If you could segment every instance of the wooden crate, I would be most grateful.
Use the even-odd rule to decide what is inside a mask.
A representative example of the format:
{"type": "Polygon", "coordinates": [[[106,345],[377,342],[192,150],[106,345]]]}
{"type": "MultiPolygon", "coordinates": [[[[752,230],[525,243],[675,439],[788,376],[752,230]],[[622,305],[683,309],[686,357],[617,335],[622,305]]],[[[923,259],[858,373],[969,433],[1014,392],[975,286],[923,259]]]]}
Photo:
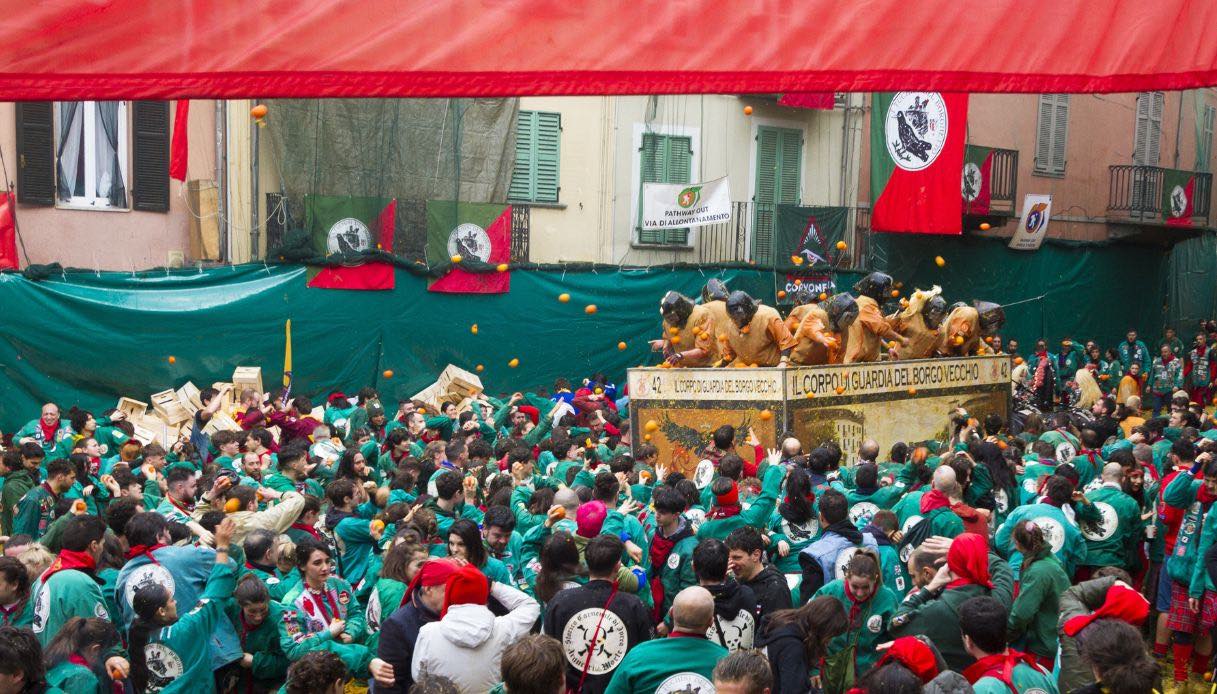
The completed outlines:
{"type": "Polygon", "coordinates": [[[175,424],[191,419],[192,413],[182,404],[175,390],[168,390],[153,394],[150,397],[154,413],[169,424],[175,424]]]}
{"type": "Polygon", "coordinates": [[[140,418],[138,422],[133,422],[136,432],[136,437],[145,443],[155,442],[167,449],[176,441],[176,433],[170,434],[171,430],[176,431],[177,427],[154,415],[147,415],[140,418]],[[145,442],[140,436],[141,429],[150,440],[145,442]]]}
{"type": "Polygon", "coordinates": [[[483,392],[484,388],[480,378],[473,373],[450,364],[442,372],[436,382],[442,392],[459,393],[462,397],[473,397],[483,392]]]}
{"type": "Polygon", "coordinates": [[[426,388],[411,397],[412,400],[416,400],[423,403],[426,409],[428,414],[438,414],[441,400],[440,396],[441,392],[437,384],[433,384],[426,388]]]}
{"type": "Polygon", "coordinates": [[[262,382],[261,367],[237,367],[234,372],[232,378],[232,382],[234,385],[235,397],[240,397],[240,392],[247,388],[252,388],[260,393],[264,392],[262,382]]]}
{"type": "Polygon", "coordinates": [[[142,416],[139,423],[132,421],[133,431],[133,437],[143,445],[148,445],[156,441],[156,431],[144,426],[142,416]]]}
{"type": "Polygon", "coordinates": [[[175,391],[183,405],[193,413],[202,408],[200,396],[200,391],[192,382],[188,381],[175,391]]]}
{"type": "Polygon", "coordinates": [[[132,421],[145,415],[148,409],[148,404],[128,397],[120,397],[116,409],[126,414],[128,420],[132,421]]]}
{"type": "Polygon", "coordinates": [[[235,431],[241,431],[241,427],[237,423],[237,422],[222,411],[217,411],[212,416],[204,427],[203,432],[209,435],[211,435],[218,431],[224,430],[235,431]]]}
{"type": "Polygon", "coordinates": [[[232,383],[228,382],[215,382],[211,386],[222,394],[223,401],[221,407],[225,410],[230,410],[235,407],[238,396],[232,383]],[[224,389],[227,385],[227,390],[224,389]]]}

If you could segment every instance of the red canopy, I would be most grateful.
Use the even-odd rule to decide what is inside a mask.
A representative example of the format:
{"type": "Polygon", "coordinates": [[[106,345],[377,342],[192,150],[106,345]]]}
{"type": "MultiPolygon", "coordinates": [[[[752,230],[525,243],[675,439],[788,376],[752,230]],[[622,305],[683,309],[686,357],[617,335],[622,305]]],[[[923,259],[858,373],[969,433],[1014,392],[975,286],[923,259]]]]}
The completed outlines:
{"type": "Polygon", "coordinates": [[[1190,88],[1217,84],[1217,3],[1207,0],[770,0],[637,0],[624,2],[552,0],[7,0],[0,30],[0,100],[111,98],[468,96],[579,94],[816,92],[915,89],[980,92],[1092,92],[1190,88]]]}

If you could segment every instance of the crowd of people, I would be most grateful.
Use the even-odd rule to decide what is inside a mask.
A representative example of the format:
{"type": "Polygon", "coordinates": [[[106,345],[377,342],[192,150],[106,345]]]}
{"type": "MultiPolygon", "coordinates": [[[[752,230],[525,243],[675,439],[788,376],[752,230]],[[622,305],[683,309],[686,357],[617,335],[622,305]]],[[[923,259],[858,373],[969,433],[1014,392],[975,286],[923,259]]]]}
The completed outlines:
{"type": "MultiPolygon", "coordinates": [[[[561,378],[549,392],[477,397],[466,410],[405,400],[390,412],[375,389],[328,394],[320,421],[308,397],[279,398],[247,389],[228,413],[242,430],[201,433],[227,400],[217,389],[203,390],[191,433],[169,447],[138,442],[121,412],[60,411],[53,403],[12,436],[0,460],[0,620],[0,693],[62,691],[210,692],[511,692],[860,692],[1208,692],[1217,596],[1217,425],[1200,400],[1172,392],[1157,411],[1142,412],[1134,394],[1117,403],[1110,387],[1090,402],[1070,394],[1069,368],[1115,374],[1075,350],[1051,355],[1041,345],[1025,359],[1013,355],[1038,389],[1052,376],[1051,400],[1015,424],[993,413],[943,412],[950,436],[938,441],[863,442],[849,461],[835,440],[805,441],[785,431],[767,451],[753,433],[723,426],[709,433],[700,455],[715,471],[704,478],[683,474],[630,428],[627,395],[600,373],[575,386],[561,378]]],[[[1116,353],[1122,381],[1148,352],[1132,333],[1116,353]]],[[[1016,344],[983,343],[1017,356],[1016,344]]]]}

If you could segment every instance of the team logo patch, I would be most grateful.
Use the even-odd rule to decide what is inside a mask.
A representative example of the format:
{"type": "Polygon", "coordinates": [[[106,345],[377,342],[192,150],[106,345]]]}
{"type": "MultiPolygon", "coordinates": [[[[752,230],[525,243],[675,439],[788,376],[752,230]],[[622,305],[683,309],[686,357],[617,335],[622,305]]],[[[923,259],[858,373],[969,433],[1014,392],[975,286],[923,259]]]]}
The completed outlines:
{"type": "Polygon", "coordinates": [[[974,162],[968,162],[964,164],[962,173],[961,190],[963,199],[967,202],[975,201],[979,197],[981,188],[982,178],[982,174],[980,168],[974,162]]]}
{"type": "Polygon", "coordinates": [[[492,249],[492,245],[488,235],[482,227],[471,223],[461,223],[450,234],[447,241],[447,249],[450,256],[459,256],[469,259],[476,259],[484,262],[488,262],[492,249]]]}
{"type": "Polygon", "coordinates": [[[862,501],[853,505],[849,511],[849,519],[857,528],[862,528],[869,524],[871,520],[880,509],[876,504],[866,501],[862,501]]]}
{"type": "Polygon", "coordinates": [[[888,153],[898,167],[911,171],[921,170],[931,165],[942,151],[948,132],[949,123],[945,102],[940,94],[933,92],[898,92],[893,98],[888,108],[885,120],[885,139],[888,153]]]}
{"type": "Polygon", "coordinates": [[[677,201],[678,206],[683,209],[687,209],[694,206],[700,199],[701,186],[695,186],[684,189],[678,194],[677,201]]]}
{"type": "Polygon", "coordinates": [[[49,614],[49,585],[43,584],[35,597],[33,622],[32,623],[32,629],[34,633],[41,633],[44,631],[49,614]]]}
{"type": "Polygon", "coordinates": [[[602,675],[613,671],[625,657],[628,645],[628,636],[625,624],[617,614],[597,608],[589,608],[576,613],[567,623],[562,632],[562,644],[568,664],[580,672],[586,666],[588,675],[602,675]],[[595,633],[595,643],[591,642],[595,633]]]}
{"type": "Polygon", "coordinates": [[[1048,204],[1041,202],[1033,205],[1028,212],[1024,230],[1031,234],[1038,233],[1045,226],[1048,221],[1046,213],[1048,204]]]}
{"type": "Polygon", "coordinates": [[[810,540],[818,534],[820,530],[818,520],[813,518],[802,524],[797,524],[793,523],[782,517],[781,524],[782,533],[788,537],[791,541],[796,543],[810,540]]]}
{"type": "Polygon", "coordinates": [[[1183,216],[1186,210],[1188,200],[1186,190],[1181,186],[1175,185],[1170,194],[1170,216],[1175,218],[1183,216]]]}
{"type": "Polygon", "coordinates": [[[343,605],[348,604],[350,600],[350,596],[349,592],[345,591],[341,591],[338,595],[338,602],[343,605]]]}
{"type": "Polygon", "coordinates": [[[1076,450],[1070,442],[1066,441],[1057,445],[1055,449],[1056,458],[1059,464],[1065,464],[1077,456],[1076,450]]]}
{"type": "Polygon", "coordinates": [[[365,612],[367,623],[370,631],[374,632],[379,630],[381,614],[381,609],[379,591],[373,590],[368,600],[368,605],[365,612]]]}
{"type": "Polygon", "coordinates": [[[150,675],[148,691],[158,691],[183,674],[184,669],[182,660],[178,654],[168,647],[160,643],[151,643],[146,645],[144,650],[147,667],[150,675]]]}
{"type": "Polygon", "coordinates": [[[883,620],[881,615],[873,615],[867,619],[866,626],[869,631],[876,634],[881,631],[883,624],[883,620]]]}
{"type": "Polygon", "coordinates": [[[843,580],[845,577],[845,568],[853,557],[858,551],[859,547],[847,547],[839,552],[834,563],[834,578],[843,580]]]}
{"type": "Polygon", "coordinates": [[[676,553],[671,553],[666,563],[666,564],[669,569],[675,570],[679,567],[681,559],[680,555],[676,553]]]}
{"type": "Polygon", "coordinates": [[[1104,502],[1092,502],[1102,518],[1097,521],[1083,521],[1079,524],[1081,532],[1086,539],[1092,541],[1102,541],[1111,538],[1115,533],[1118,527],[1118,516],[1115,510],[1111,505],[1104,502]]]}
{"type": "Polygon", "coordinates": [[[715,694],[715,689],[711,681],[697,673],[683,672],[671,676],[662,681],[656,689],[654,694],[715,694]]]}
{"type": "Polygon", "coordinates": [[[363,221],[353,218],[344,218],[333,224],[327,232],[327,255],[336,254],[362,253],[371,250],[372,244],[370,231],[363,221]]]}
{"type": "Polygon", "coordinates": [[[94,607],[94,611],[95,617],[105,620],[109,620],[109,614],[103,603],[96,603],[94,607]]]}
{"type": "Polygon", "coordinates": [[[1065,538],[1065,529],[1056,519],[1047,517],[1039,517],[1032,519],[1042,530],[1046,541],[1054,554],[1059,553],[1064,546],[1065,538]]]}
{"type": "Polygon", "coordinates": [[[127,605],[132,605],[135,593],[141,588],[153,584],[163,586],[172,596],[175,592],[175,582],[171,573],[160,564],[149,563],[133,569],[124,588],[124,600],[127,605]]]}
{"type": "Polygon", "coordinates": [[[1007,493],[1004,489],[996,489],[993,493],[996,509],[999,514],[1004,514],[1009,508],[1009,501],[1007,493]]]}
{"type": "Polygon", "coordinates": [[[715,643],[723,644],[731,652],[743,649],[751,649],[754,643],[755,627],[755,617],[747,611],[741,609],[735,618],[728,620],[719,619],[712,623],[706,633],[707,639],[715,643]],[[718,631],[720,625],[723,632],[718,631]]]}

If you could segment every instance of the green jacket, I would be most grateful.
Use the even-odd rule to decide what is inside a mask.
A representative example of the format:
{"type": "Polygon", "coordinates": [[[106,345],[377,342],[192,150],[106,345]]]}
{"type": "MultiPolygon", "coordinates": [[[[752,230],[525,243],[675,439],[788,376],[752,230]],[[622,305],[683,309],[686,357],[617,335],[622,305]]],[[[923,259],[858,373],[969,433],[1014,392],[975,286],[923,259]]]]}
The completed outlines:
{"type": "MultiPolygon", "coordinates": [[[[1037,667],[1032,666],[1024,662],[1018,662],[1011,670],[1010,678],[1011,684],[1017,693],[1035,694],[1055,692],[1053,678],[1051,674],[1037,667]]],[[[972,685],[972,691],[976,694],[1011,694],[1011,688],[1000,677],[1000,672],[997,668],[1004,669],[1005,663],[1003,662],[988,671],[994,674],[982,676],[972,685]]]]}
{"type": "Polygon", "coordinates": [[[1058,675],[1059,691],[1070,692],[1094,681],[1093,672],[1089,664],[1082,660],[1076,639],[1064,634],[1062,630],[1066,622],[1073,617],[1091,613],[1101,607],[1106,598],[1107,592],[1116,582],[1116,577],[1108,576],[1082,582],[1065,590],[1059,599],[1059,616],[1057,622],[1060,650],[1060,669],[1058,675]]]}
{"type": "Polygon", "coordinates": [[[1045,538],[1053,549],[1054,554],[1068,575],[1072,575],[1077,566],[1085,559],[1087,550],[1085,540],[1078,528],[1071,523],[1061,509],[1046,503],[1037,503],[1016,508],[1009,516],[1006,522],[999,527],[994,538],[994,545],[999,552],[1009,558],[1010,564],[1017,577],[1020,569],[1023,557],[1014,547],[1012,536],[1014,527],[1019,523],[1025,521],[1035,521],[1044,532],[1045,538]]]}
{"type": "Polygon", "coordinates": [[[0,492],[0,524],[3,534],[13,535],[17,534],[14,529],[14,518],[20,501],[37,483],[28,471],[23,468],[13,472],[6,477],[4,485],[0,492]]]}
{"type": "Polygon", "coordinates": [[[1102,517],[1099,522],[1079,521],[1079,528],[1086,542],[1086,554],[1082,564],[1088,566],[1126,566],[1143,532],[1139,504],[1118,486],[1105,483],[1099,489],[1086,493],[1087,497],[1102,517]]]}
{"type": "Polygon", "coordinates": [[[1149,391],[1156,394],[1168,396],[1182,387],[1182,359],[1178,357],[1173,358],[1168,362],[1164,362],[1161,357],[1154,357],[1146,385],[1149,391]]]}
{"type": "Polygon", "coordinates": [[[53,518],[53,512],[58,499],[44,486],[40,485],[31,488],[18,502],[16,514],[13,524],[13,534],[29,533],[36,541],[45,533],[53,518]]]}
{"type": "Polygon", "coordinates": [[[678,636],[644,642],[629,651],[614,672],[605,694],[650,694],[658,691],[662,684],[665,692],[713,692],[713,670],[717,662],[728,655],[727,649],[702,637],[688,636],[678,636]]]}
{"type": "Polygon", "coordinates": [[[801,568],[798,561],[798,556],[801,551],[819,538],[821,531],[818,519],[814,514],[807,522],[800,524],[793,523],[782,516],[779,512],[772,517],[769,527],[771,532],[769,545],[770,561],[784,574],[801,575],[801,568]],[[784,541],[791,547],[785,557],[780,556],[777,545],[780,541],[784,541]]]}
{"type": "Polygon", "coordinates": [[[241,682],[239,691],[247,691],[250,684],[266,689],[273,689],[283,682],[290,664],[286,654],[281,647],[278,626],[282,622],[284,607],[273,599],[269,604],[269,612],[261,624],[252,628],[246,624],[239,607],[230,608],[228,615],[240,640],[243,652],[251,654],[253,658],[252,668],[239,668],[241,682]]]}
{"type": "Polygon", "coordinates": [[[366,630],[366,614],[349,583],[340,578],[332,577],[327,580],[324,592],[316,596],[307,590],[303,580],[284,597],[282,618],[277,624],[281,649],[291,662],[297,660],[307,652],[324,650],[332,652],[339,656],[356,677],[366,677],[368,665],[374,654],[362,643],[366,630]],[[354,641],[348,644],[335,640],[325,626],[336,617],[346,620],[343,633],[350,635],[354,641]]]}
{"type": "MultiPolygon", "coordinates": [[[[1163,501],[1170,506],[1185,509],[1184,516],[1180,524],[1174,549],[1166,561],[1166,571],[1173,580],[1189,586],[1189,597],[1201,597],[1208,584],[1202,561],[1196,561],[1197,557],[1203,556],[1204,548],[1200,547],[1208,530],[1207,509],[1196,497],[1202,481],[1185,472],[1179,472],[1163,492],[1163,501]]],[[[1212,534],[1208,540],[1212,544],[1212,534]]]]}
{"type": "Polygon", "coordinates": [[[145,652],[148,656],[149,674],[148,692],[178,693],[205,692],[214,690],[214,678],[211,662],[211,637],[221,620],[225,619],[235,588],[235,566],[230,561],[214,564],[199,604],[184,614],[172,625],[150,632],[145,652]]]}
{"type": "Polygon", "coordinates": [[[28,422],[12,436],[15,445],[25,438],[31,438],[42,447],[47,459],[51,459],[52,455],[60,441],[71,436],[73,432],[69,420],[61,419],[57,428],[50,440],[45,439],[40,426],[40,419],[35,419],[28,422]]]}
{"type": "Polygon", "coordinates": [[[857,613],[853,614],[853,602],[846,593],[844,580],[836,579],[820,587],[815,596],[829,596],[840,602],[847,616],[854,615],[846,632],[832,639],[827,646],[827,655],[832,656],[848,648],[852,643],[856,643],[855,656],[855,671],[860,674],[870,669],[881,655],[876,646],[891,640],[888,630],[891,620],[900,605],[897,598],[886,586],[880,586],[871,598],[859,606],[857,613]]]}
{"type": "Polygon", "coordinates": [[[109,694],[111,690],[108,686],[103,688],[99,679],[89,667],[64,660],[47,670],[46,675],[47,684],[63,691],[75,694],[109,694]]]}
{"type": "Polygon", "coordinates": [[[1024,565],[1019,582],[1020,588],[1011,608],[1007,624],[1009,641],[1014,642],[1021,637],[1024,651],[1046,658],[1054,658],[1057,648],[1057,621],[1060,595],[1070,587],[1070,580],[1058,560],[1046,548],[1028,565],[1024,565]]]}
{"type": "Polygon", "coordinates": [[[881,510],[891,510],[903,495],[904,487],[882,486],[870,491],[864,492],[855,488],[845,492],[849,509],[849,518],[859,530],[869,524],[875,513],[881,510]]]}
{"type": "Polygon", "coordinates": [[[889,630],[892,637],[924,635],[936,645],[950,668],[960,672],[974,660],[963,648],[958,613],[960,605],[969,598],[990,595],[1009,608],[1012,602],[1014,580],[1009,564],[991,552],[989,556],[990,579],[994,586],[992,590],[973,584],[947,589],[936,595],[923,588],[911,592],[904,600],[892,621],[889,630]]]}
{"type": "Polygon", "coordinates": [[[698,530],[697,536],[699,540],[709,538],[725,540],[730,533],[740,527],[751,526],[761,530],[767,527],[775,509],[786,470],[783,466],[775,466],[766,470],[762,484],[761,493],[755,498],[750,506],[735,516],[704,521],[698,530]]]}

